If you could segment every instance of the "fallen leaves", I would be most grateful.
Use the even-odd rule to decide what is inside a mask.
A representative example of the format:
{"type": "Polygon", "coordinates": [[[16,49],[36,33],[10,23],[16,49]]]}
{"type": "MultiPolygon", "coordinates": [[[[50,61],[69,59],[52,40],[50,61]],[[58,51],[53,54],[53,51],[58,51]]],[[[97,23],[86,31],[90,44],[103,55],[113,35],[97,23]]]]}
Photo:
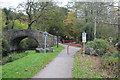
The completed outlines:
{"type": "Polygon", "coordinates": [[[82,54],[79,54],[75,55],[74,69],[73,72],[74,72],[73,77],[76,78],[109,78],[107,77],[112,78],[114,77],[108,74],[107,73],[106,71],[101,68],[101,65],[102,61],[100,57],[96,57],[88,55],[82,56],[82,54]]]}

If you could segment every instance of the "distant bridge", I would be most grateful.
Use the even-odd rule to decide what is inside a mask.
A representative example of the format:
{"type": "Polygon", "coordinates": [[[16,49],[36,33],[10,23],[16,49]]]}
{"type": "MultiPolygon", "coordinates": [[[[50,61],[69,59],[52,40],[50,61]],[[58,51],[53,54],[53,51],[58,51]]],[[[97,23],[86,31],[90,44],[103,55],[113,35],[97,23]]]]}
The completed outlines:
{"type": "MultiPolygon", "coordinates": [[[[43,31],[36,30],[32,29],[10,29],[12,30],[8,30],[3,33],[3,35],[5,35],[8,40],[9,45],[10,49],[10,51],[17,50],[20,48],[19,45],[19,43],[22,41],[20,40],[24,40],[22,39],[29,37],[27,38],[31,38],[35,40],[36,40],[37,44],[38,42],[38,47],[43,47],[44,45],[44,40],[43,31]]],[[[57,37],[50,34],[48,34],[47,39],[47,47],[54,46],[56,44],[57,38],[57,37]]]]}

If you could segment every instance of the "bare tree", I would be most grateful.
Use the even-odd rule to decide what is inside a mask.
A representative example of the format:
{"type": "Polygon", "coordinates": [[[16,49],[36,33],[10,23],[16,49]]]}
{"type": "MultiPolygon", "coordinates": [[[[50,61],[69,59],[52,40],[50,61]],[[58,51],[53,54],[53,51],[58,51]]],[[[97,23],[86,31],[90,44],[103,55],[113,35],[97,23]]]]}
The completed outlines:
{"type": "Polygon", "coordinates": [[[24,8],[24,10],[28,16],[28,29],[31,29],[32,24],[35,22],[41,17],[45,10],[48,4],[48,2],[37,2],[34,0],[30,1],[32,0],[27,0],[27,3],[25,3],[19,4],[19,9],[20,7],[20,6],[24,8]]]}

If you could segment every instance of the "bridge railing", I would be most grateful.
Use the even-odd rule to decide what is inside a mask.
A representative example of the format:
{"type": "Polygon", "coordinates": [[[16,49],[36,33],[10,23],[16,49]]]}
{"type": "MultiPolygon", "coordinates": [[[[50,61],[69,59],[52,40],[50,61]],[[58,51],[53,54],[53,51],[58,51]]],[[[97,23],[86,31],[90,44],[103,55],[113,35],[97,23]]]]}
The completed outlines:
{"type": "Polygon", "coordinates": [[[67,48],[67,54],[69,54],[69,47],[72,46],[76,46],[80,47],[80,53],[82,53],[82,48],[84,47],[80,44],[78,44],[72,43],[68,45],[67,48]]]}

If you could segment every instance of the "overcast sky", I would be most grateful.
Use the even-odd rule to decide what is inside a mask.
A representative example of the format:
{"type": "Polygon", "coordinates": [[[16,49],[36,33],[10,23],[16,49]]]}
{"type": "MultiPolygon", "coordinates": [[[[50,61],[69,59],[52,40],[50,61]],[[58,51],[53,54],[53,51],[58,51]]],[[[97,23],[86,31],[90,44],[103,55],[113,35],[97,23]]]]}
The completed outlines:
{"type": "MultiPolygon", "coordinates": [[[[13,8],[17,7],[18,4],[24,2],[28,1],[26,0],[0,0],[0,8],[8,7],[6,8],[11,7],[15,7],[13,8]]],[[[68,1],[71,1],[69,0],[56,0],[54,1],[61,2],[61,1],[64,2],[60,5],[62,6],[66,5],[68,1]]],[[[48,0],[35,0],[38,1],[42,1],[43,2],[48,0]]]]}
{"type": "Polygon", "coordinates": [[[19,3],[24,1],[26,0],[0,0],[0,8],[8,7],[12,7],[10,6],[15,7],[19,4],[19,3]]]}
{"type": "MultiPolygon", "coordinates": [[[[17,7],[18,4],[24,2],[28,1],[26,0],[0,0],[0,8],[8,7],[6,8],[11,7],[15,7],[13,8],[17,7]]],[[[89,1],[87,2],[92,1],[119,1],[117,0],[55,0],[53,1],[60,2],[62,1],[63,3],[62,2],[61,6],[64,6],[68,3],[66,2],[75,1],[85,1],[85,2],[89,1]]],[[[45,1],[49,1],[47,0],[35,0],[38,1],[43,1],[41,2],[45,1]]]]}

